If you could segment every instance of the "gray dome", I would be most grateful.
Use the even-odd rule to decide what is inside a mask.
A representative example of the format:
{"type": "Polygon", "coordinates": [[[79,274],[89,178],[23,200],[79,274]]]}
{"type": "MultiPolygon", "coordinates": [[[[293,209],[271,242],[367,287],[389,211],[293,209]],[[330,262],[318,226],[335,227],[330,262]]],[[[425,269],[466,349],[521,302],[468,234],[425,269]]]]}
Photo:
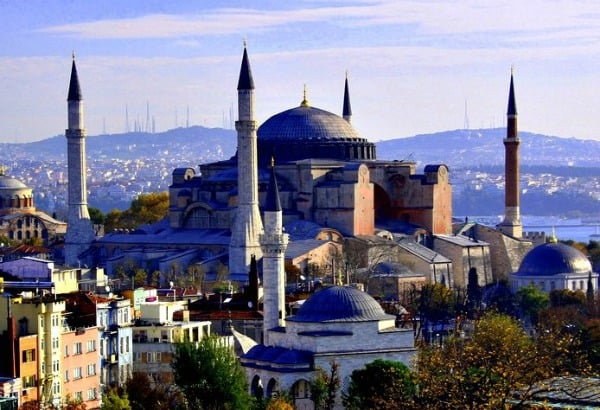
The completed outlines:
{"type": "Polygon", "coordinates": [[[354,130],[350,123],[339,116],[321,109],[305,105],[304,105],[284,111],[271,117],[260,126],[257,132],[259,141],[278,140],[286,140],[290,141],[305,140],[334,140],[355,139],[360,138],[359,134],[354,130]]]}
{"type": "Polygon", "coordinates": [[[8,176],[2,175],[0,177],[0,189],[27,189],[28,187],[22,182],[14,178],[8,176]]]}
{"type": "Polygon", "coordinates": [[[516,274],[523,276],[549,276],[561,274],[586,274],[592,271],[591,263],[585,255],[574,247],[561,243],[548,243],[537,246],[526,254],[516,274]]]}
{"type": "Polygon", "coordinates": [[[305,99],[300,106],[282,112],[271,117],[260,126],[257,131],[258,161],[261,166],[267,166],[270,162],[271,156],[275,157],[277,163],[307,159],[324,159],[345,161],[362,160],[374,160],[376,156],[374,144],[361,137],[348,121],[337,115],[321,109],[310,106],[305,99]]]}
{"type": "Polygon", "coordinates": [[[377,301],[366,293],[352,287],[332,286],[324,289],[313,294],[302,306],[296,315],[287,318],[288,321],[297,322],[354,322],[375,321],[389,318],[377,301]]]}

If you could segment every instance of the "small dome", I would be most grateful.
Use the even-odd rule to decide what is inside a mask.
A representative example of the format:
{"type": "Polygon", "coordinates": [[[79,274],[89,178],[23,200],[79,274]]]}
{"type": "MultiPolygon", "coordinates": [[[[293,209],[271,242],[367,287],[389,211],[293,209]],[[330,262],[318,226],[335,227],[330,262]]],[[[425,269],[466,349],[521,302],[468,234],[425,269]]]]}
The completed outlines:
{"type": "Polygon", "coordinates": [[[1,175],[0,178],[0,189],[27,189],[28,187],[22,182],[12,177],[1,175]]]}
{"type": "Polygon", "coordinates": [[[586,274],[592,271],[591,263],[585,255],[574,247],[561,243],[547,243],[538,246],[528,252],[522,261],[519,269],[516,274],[523,276],[549,276],[561,274],[586,274]]]}
{"type": "Polygon", "coordinates": [[[333,286],[324,289],[313,294],[302,306],[296,315],[287,318],[288,321],[297,322],[354,322],[375,321],[389,318],[377,301],[372,297],[366,293],[352,287],[333,286]]]}

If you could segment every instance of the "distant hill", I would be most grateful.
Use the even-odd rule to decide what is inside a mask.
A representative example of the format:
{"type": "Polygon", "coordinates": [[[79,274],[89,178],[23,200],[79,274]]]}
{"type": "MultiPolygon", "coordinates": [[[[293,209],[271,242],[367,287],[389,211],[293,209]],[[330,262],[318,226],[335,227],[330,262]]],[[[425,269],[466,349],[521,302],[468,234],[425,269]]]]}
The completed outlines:
{"type": "MultiPolygon", "coordinates": [[[[236,131],[219,128],[206,128],[199,125],[186,128],[178,128],[158,133],[129,132],[131,133],[90,136],[85,140],[88,158],[109,158],[128,159],[159,156],[168,156],[196,162],[203,158],[207,159],[204,153],[211,152],[210,160],[219,159],[214,156],[228,158],[235,153],[236,143],[236,131]]],[[[28,158],[36,160],[42,159],[53,160],[66,159],[66,139],[64,135],[60,135],[36,142],[17,144],[0,144],[0,150],[11,159],[19,159],[28,158]]]]}
{"type": "MultiPolygon", "coordinates": [[[[416,161],[420,165],[440,163],[444,163],[453,168],[466,168],[484,165],[499,165],[504,164],[504,149],[503,140],[506,135],[506,128],[496,128],[492,129],[464,130],[447,131],[377,142],[377,159],[416,161]]],[[[518,132],[521,139],[521,164],[525,166],[529,165],[592,167],[600,167],[600,141],[583,140],[542,135],[528,132],[518,132]]]]}
{"type": "MultiPolygon", "coordinates": [[[[184,162],[198,163],[229,158],[236,152],[236,132],[232,130],[194,126],[187,128],[179,128],[159,133],[131,133],[91,136],[87,140],[87,152],[89,158],[111,158],[128,159],[159,156],[184,162]]],[[[504,163],[504,151],[503,140],[506,132],[504,128],[493,129],[455,130],[376,142],[378,159],[415,161],[420,166],[427,164],[445,163],[453,169],[474,167],[485,165],[500,165],[504,163]]],[[[561,167],[600,167],[600,141],[582,140],[571,138],[563,138],[520,131],[521,145],[521,165],[541,165],[561,167]]],[[[0,150],[4,157],[0,161],[24,159],[43,160],[64,160],[66,156],[66,139],[61,135],[36,142],[19,144],[9,143],[0,144],[0,150]]]]}

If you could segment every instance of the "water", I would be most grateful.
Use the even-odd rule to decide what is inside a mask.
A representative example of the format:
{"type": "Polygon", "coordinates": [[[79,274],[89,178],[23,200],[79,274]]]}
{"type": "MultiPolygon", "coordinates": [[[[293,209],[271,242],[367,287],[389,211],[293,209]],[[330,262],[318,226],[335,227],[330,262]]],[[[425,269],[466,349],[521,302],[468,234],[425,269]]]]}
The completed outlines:
{"type": "MultiPolygon", "coordinates": [[[[580,218],[569,218],[547,217],[525,215],[522,216],[523,232],[545,232],[547,236],[555,235],[560,240],[571,240],[579,242],[587,243],[591,240],[600,241],[600,218],[593,221],[584,221],[580,218]]],[[[503,219],[498,216],[482,216],[478,217],[469,217],[469,220],[493,227],[503,219]]]]}

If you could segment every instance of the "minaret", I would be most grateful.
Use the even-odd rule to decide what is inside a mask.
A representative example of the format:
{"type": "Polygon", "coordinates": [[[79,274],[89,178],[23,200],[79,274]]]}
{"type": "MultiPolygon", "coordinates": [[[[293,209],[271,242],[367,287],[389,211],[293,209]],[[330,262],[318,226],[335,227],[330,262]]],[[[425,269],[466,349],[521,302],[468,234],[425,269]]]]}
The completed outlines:
{"type": "Polygon", "coordinates": [[[288,234],[283,233],[282,211],[273,161],[272,159],[270,180],[267,192],[264,213],[265,232],[260,235],[260,242],[263,253],[263,336],[265,345],[269,346],[269,330],[277,327],[284,326],[285,312],[285,271],[284,256],[288,243],[288,234]]]}
{"type": "Polygon", "coordinates": [[[262,222],[260,217],[258,197],[257,135],[257,123],[254,110],[254,84],[246,48],[245,46],[243,55],[238,84],[238,120],[235,124],[237,133],[238,199],[237,207],[231,229],[232,233],[229,251],[229,272],[231,280],[247,281],[251,257],[254,253],[258,261],[262,256],[258,238],[262,230],[262,222]]]}
{"type": "Polygon", "coordinates": [[[68,127],[65,133],[67,139],[68,181],[68,204],[67,231],[65,237],[65,265],[76,266],[80,265],[79,255],[89,247],[94,238],[94,231],[90,220],[87,205],[86,176],[87,172],[85,143],[86,131],[84,125],[84,117],[82,97],[75,62],[74,54],[68,94],[68,127]]]}
{"type": "Polygon", "coordinates": [[[344,90],[343,109],[343,119],[347,121],[349,123],[351,123],[352,111],[350,101],[350,99],[348,81],[348,74],[346,71],[345,86],[344,90]]]}
{"type": "Polygon", "coordinates": [[[522,238],[522,226],[520,214],[520,191],[519,152],[520,138],[518,137],[517,122],[517,112],[513,79],[513,73],[511,68],[511,74],[507,115],[507,134],[504,140],[505,152],[505,212],[504,219],[499,226],[500,231],[515,238],[522,238]]]}

